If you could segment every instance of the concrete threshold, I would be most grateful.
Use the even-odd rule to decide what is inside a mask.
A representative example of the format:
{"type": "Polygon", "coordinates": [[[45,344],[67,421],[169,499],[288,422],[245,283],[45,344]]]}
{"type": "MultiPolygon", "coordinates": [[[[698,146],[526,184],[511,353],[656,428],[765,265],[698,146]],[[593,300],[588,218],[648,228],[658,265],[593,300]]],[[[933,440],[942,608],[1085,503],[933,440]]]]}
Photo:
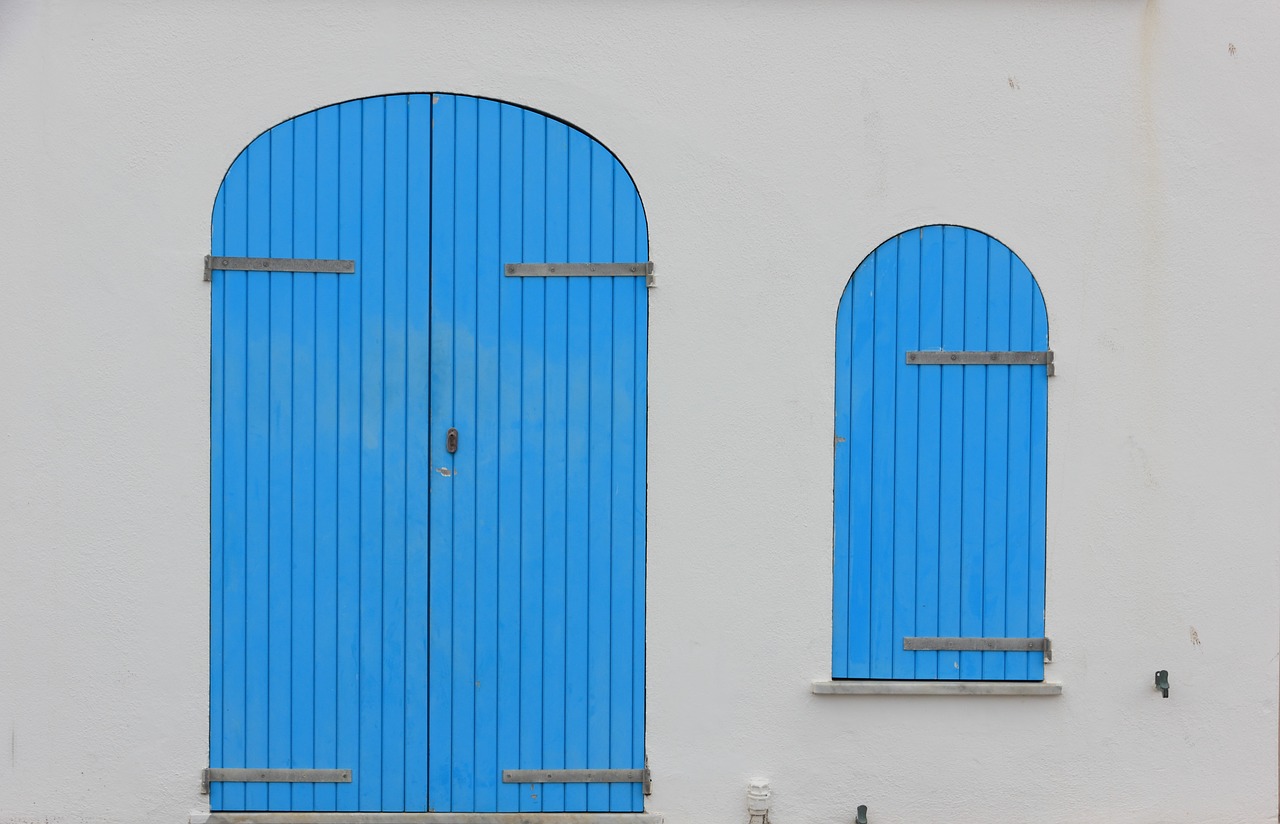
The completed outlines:
{"type": "Polygon", "coordinates": [[[192,814],[188,824],[662,824],[662,815],[651,813],[584,812],[572,813],[466,813],[416,812],[214,812],[207,814],[192,814]]]}

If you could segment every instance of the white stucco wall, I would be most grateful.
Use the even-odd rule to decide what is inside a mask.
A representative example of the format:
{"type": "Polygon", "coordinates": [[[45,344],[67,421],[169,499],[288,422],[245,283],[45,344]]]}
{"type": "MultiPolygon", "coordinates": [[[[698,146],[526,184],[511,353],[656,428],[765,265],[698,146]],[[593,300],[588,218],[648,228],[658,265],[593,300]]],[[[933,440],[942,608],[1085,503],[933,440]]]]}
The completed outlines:
{"type": "Polygon", "coordinates": [[[1280,349],[1280,106],[1280,7],[1272,0],[959,0],[807,2],[188,2],[0,1],[0,822],[178,822],[203,805],[197,774],[208,761],[208,287],[199,280],[213,198],[226,165],[260,130],[315,106],[382,92],[436,90],[490,96],[536,107],[580,125],[612,148],[636,177],[648,214],[659,285],[651,294],[649,505],[648,751],[655,780],[648,806],[674,824],[746,821],[744,789],[754,775],[773,782],[775,824],[848,821],[863,802],[876,822],[1259,822],[1276,816],[1280,608],[1280,376],[1270,354],[1280,349]],[[1048,632],[1056,649],[1047,677],[1065,685],[1061,698],[812,696],[809,681],[829,675],[834,311],[842,287],[859,260],[889,235],[932,221],[962,223],[999,236],[1029,264],[1047,298],[1059,374],[1050,383],[1048,632]],[[1170,700],[1151,689],[1155,669],[1171,671],[1170,700]]]}

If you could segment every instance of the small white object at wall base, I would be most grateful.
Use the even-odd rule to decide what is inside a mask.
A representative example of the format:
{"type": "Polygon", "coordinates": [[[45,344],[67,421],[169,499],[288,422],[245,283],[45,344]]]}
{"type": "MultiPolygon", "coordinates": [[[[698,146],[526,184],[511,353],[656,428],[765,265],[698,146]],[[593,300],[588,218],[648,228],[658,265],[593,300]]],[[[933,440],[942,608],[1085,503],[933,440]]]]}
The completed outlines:
{"type": "Polygon", "coordinates": [[[771,803],[771,790],[766,779],[756,778],[749,783],[747,791],[747,804],[749,815],[748,824],[768,824],[769,820],[768,815],[771,803]]]}

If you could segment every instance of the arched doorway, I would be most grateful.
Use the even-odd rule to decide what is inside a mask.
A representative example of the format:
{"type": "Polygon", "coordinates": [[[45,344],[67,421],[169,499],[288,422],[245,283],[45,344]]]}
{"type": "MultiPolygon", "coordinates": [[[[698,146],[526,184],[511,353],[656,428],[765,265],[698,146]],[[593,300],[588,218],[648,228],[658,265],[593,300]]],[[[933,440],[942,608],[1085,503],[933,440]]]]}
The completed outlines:
{"type": "Polygon", "coordinates": [[[643,809],[645,460],[648,244],[644,211],[629,174],[607,149],[582,131],[538,112],[498,101],[446,94],[410,94],[353,100],[300,115],[258,136],[233,163],[218,193],[213,213],[213,255],[212,273],[211,798],[213,810],[582,811],[643,809]]]}

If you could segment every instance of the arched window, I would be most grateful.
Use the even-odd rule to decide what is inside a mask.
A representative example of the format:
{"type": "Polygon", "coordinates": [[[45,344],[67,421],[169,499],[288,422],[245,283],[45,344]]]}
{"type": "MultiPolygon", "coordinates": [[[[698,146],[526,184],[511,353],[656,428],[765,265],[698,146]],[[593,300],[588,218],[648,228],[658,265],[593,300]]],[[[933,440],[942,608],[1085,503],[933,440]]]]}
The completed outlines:
{"type": "Polygon", "coordinates": [[[843,292],[837,315],[836,366],[833,670],[834,678],[948,680],[1043,680],[1046,547],[1046,378],[1052,371],[1046,310],[1040,290],[1026,265],[1000,241],[967,227],[933,225],[910,230],[884,242],[860,264],[843,292]]]}

